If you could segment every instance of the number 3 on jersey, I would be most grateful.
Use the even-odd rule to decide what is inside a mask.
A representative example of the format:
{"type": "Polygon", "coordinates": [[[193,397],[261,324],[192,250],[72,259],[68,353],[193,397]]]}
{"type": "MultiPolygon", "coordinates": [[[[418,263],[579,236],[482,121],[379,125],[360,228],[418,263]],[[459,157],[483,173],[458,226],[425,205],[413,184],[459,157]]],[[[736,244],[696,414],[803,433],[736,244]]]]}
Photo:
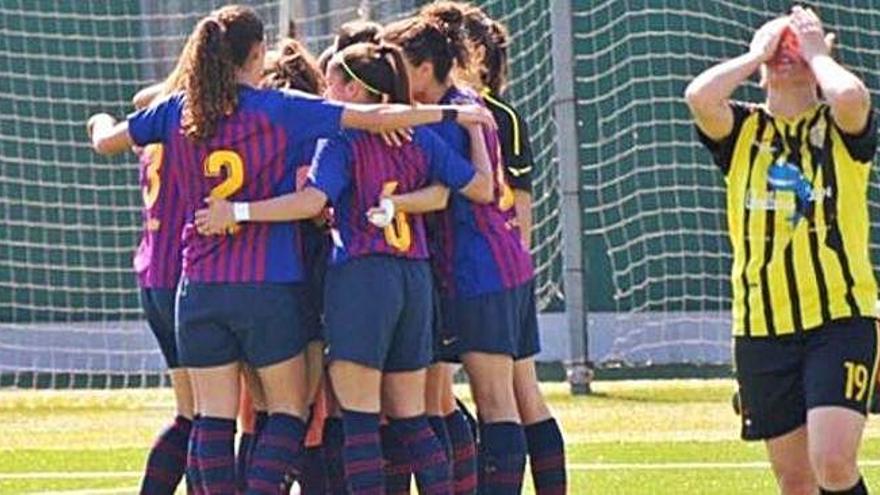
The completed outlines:
{"type": "Polygon", "coordinates": [[[142,189],[142,196],[145,209],[149,210],[153,207],[158,199],[161,186],[161,180],[160,171],[162,166],[163,152],[163,148],[161,144],[150,144],[144,148],[143,152],[149,159],[149,164],[145,171],[146,179],[146,183],[142,189]]]}
{"type": "MultiPolygon", "coordinates": [[[[214,198],[225,199],[239,191],[243,185],[245,173],[244,164],[243,160],[239,154],[231,150],[217,150],[209,154],[206,159],[204,165],[204,172],[207,177],[220,177],[221,173],[225,172],[225,179],[211,190],[210,196],[214,198]]],[[[238,231],[239,227],[235,226],[229,229],[229,233],[233,234],[238,231]]]]}
{"type": "MultiPolygon", "coordinates": [[[[412,243],[412,235],[411,228],[408,222],[407,215],[403,212],[396,212],[392,223],[384,228],[385,241],[392,247],[402,252],[408,251],[412,243]]],[[[392,195],[399,185],[397,181],[390,181],[383,184],[383,196],[392,195]]]]}

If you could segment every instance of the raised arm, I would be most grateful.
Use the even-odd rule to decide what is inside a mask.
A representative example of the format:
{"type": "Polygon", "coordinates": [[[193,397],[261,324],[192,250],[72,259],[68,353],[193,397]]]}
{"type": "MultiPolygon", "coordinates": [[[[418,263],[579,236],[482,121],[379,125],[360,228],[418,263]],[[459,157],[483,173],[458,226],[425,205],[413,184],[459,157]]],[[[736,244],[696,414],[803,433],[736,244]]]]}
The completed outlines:
{"type": "Polygon", "coordinates": [[[835,61],[829,54],[834,35],[825,35],[820,20],[813,10],[797,6],[792,9],[791,22],[792,29],[798,38],[802,57],[809,64],[824,97],[830,107],[833,118],[839,127],[848,134],[859,134],[864,130],[867,123],[871,105],[870,95],[864,83],[854,74],[835,61]]]}
{"type": "Polygon", "coordinates": [[[375,105],[347,104],[342,114],[341,123],[343,127],[358,129],[374,132],[386,132],[402,128],[406,128],[449,120],[453,120],[461,124],[475,123],[494,126],[494,119],[489,111],[478,105],[453,106],[439,105],[421,105],[416,107],[398,104],[388,105],[375,105]]]}
{"type": "Polygon", "coordinates": [[[779,18],[765,24],[755,34],[747,53],[709,68],[694,79],[688,86],[685,92],[685,98],[697,125],[703,133],[714,140],[719,140],[729,135],[733,128],[734,120],[733,113],[728,104],[729,99],[738,86],[748,79],[763,63],[771,59],[777,48],[782,32],[788,24],[788,18],[779,18]]]}
{"type": "Polygon", "coordinates": [[[114,117],[105,113],[100,113],[92,116],[87,123],[87,130],[93,149],[98,153],[104,155],[113,155],[128,150],[135,144],[129,132],[128,125],[126,121],[117,123],[114,117]]]}

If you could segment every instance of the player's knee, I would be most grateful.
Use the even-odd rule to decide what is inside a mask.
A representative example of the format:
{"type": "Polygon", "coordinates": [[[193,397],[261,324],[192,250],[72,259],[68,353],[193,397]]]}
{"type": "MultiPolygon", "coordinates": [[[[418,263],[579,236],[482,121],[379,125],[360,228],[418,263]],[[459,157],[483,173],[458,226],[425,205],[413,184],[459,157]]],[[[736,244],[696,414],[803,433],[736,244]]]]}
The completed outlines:
{"type": "Polygon", "coordinates": [[[503,387],[497,386],[475,395],[475,400],[480,417],[485,421],[490,422],[506,420],[518,419],[519,415],[515,398],[512,389],[508,388],[506,391],[503,387]]]}
{"type": "Polygon", "coordinates": [[[816,482],[809,472],[797,471],[793,471],[789,473],[777,473],[777,481],[781,495],[815,495],[817,489],[816,482]]]}
{"type": "Polygon", "coordinates": [[[516,386],[515,391],[518,410],[523,422],[527,424],[535,423],[549,418],[551,414],[541,391],[537,384],[531,384],[526,386],[516,386]]]}
{"type": "Polygon", "coordinates": [[[841,487],[845,488],[854,484],[859,477],[856,457],[855,453],[850,453],[833,447],[815,450],[811,456],[814,471],[819,485],[828,489],[837,489],[841,487]]]}

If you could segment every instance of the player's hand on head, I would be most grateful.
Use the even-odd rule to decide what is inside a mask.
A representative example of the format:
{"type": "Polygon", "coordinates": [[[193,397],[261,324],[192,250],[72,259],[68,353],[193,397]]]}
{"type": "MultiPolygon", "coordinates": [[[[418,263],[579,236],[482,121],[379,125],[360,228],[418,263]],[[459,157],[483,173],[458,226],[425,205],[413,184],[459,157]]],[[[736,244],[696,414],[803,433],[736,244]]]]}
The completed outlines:
{"type": "Polygon", "coordinates": [[[232,203],[224,199],[208,197],[204,199],[207,207],[199,210],[195,214],[195,225],[200,235],[222,235],[229,231],[230,227],[236,225],[232,203]]]}
{"type": "Polygon", "coordinates": [[[485,125],[491,128],[495,128],[496,124],[494,117],[490,110],[478,104],[470,104],[456,107],[457,111],[456,122],[466,126],[470,124],[474,124],[485,125]]]}
{"type": "Polygon", "coordinates": [[[821,21],[816,13],[810,8],[804,8],[800,6],[794,6],[791,15],[791,29],[798,38],[801,55],[807,61],[818,55],[828,55],[830,52],[830,45],[833,41],[833,35],[830,39],[825,34],[821,21]]]}
{"type": "Polygon", "coordinates": [[[775,54],[779,45],[783,32],[789,25],[789,17],[782,17],[770,21],[761,26],[755,33],[751,41],[749,51],[758,57],[761,62],[768,62],[775,54]]]}

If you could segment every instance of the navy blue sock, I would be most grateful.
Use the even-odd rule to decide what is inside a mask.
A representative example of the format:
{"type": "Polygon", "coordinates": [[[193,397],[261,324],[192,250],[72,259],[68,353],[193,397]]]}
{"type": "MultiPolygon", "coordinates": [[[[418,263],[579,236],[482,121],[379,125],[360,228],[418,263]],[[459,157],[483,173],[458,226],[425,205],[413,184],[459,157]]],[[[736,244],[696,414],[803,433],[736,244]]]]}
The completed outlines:
{"type": "Polygon", "coordinates": [[[328,495],[347,495],[345,480],[344,465],[342,452],[343,452],[345,435],[341,418],[331,417],[325,421],[323,436],[323,456],[327,478],[327,491],[328,495]]]}
{"type": "Polygon", "coordinates": [[[198,472],[197,455],[197,437],[199,433],[200,420],[201,416],[197,413],[192,420],[192,425],[187,448],[185,468],[185,479],[188,493],[196,495],[200,495],[203,491],[201,485],[201,479],[198,472]]]}
{"type": "Polygon", "coordinates": [[[383,461],[379,430],[379,414],[353,411],[343,411],[343,424],[345,435],[345,445],[343,451],[346,483],[351,495],[381,495],[385,493],[383,461]]]}
{"type": "Polygon", "coordinates": [[[420,495],[447,495],[453,492],[453,484],[450,463],[444,448],[431,427],[426,417],[422,415],[417,417],[402,419],[391,419],[388,426],[400,440],[406,448],[419,490],[420,495]]]}
{"type": "Polygon", "coordinates": [[[247,471],[248,494],[274,494],[279,492],[279,486],[292,484],[294,480],[302,472],[302,444],[305,434],[305,423],[300,419],[292,415],[281,413],[276,413],[269,416],[264,428],[260,434],[247,471]]]}
{"type": "Polygon", "coordinates": [[[305,448],[303,474],[299,479],[301,491],[301,495],[324,495],[327,491],[325,480],[327,480],[322,457],[323,455],[321,446],[305,448]]]}
{"type": "Polygon", "coordinates": [[[565,495],[567,491],[566,465],[565,461],[564,442],[560,429],[555,419],[551,418],[538,423],[526,426],[525,431],[531,472],[536,495],[565,495]]]}
{"type": "Polygon", "coordinates": [[[203,416],[198,421],[198,427],[199,431],[196,440],[196,450],[195,455],[202,486],[204,493],[214,495],[234,495],[236,490],[235,483],[235,462],[234,451],[235,419],[208,417],[203,416]]]}
{"type": "Polygon", "coordinates": [[[385,475],[386,495],[402,495],[410,493],[411,478],[412,468],[406,447],[388,425],[384,425],[380,429],[383,455],[385,460],[385,475]]]}
{"type": "Polygon", "coordinates": [[[478,483],[477,470],[477,450],[475,441],[469,421],[463,412],[458,409],[444,418],[452,447],[454,490],[455,495],[472,495],[476,493],[478,483]]]}
{"type": "Polygon", "coordinates": [[[236,456],[236,485],[238,490],[243,492],[247,487],[246,474],[252,448],[253,447],[254,433],[248,432],[243,432],[240,436],[236,456]]]}
{"type": "Polygon", "coordinates": [[[481,450],[479,455],[480,469],[480,492],[489,495],[519,495],[521,491],[526,461],[526,439],[523,428],[520,424],[509,422],[480,424],[480,440],[481,450]]]}
{"type": "Polygon", "coordinates": [[[190,434],[192,430],[192,421],[182,416],[177,416],[174,421],[157,439],[149,454],[141,489],[141,494],[158,495],[166,494],[173,495],[184,473],[187,457],[187,452],[190,434]]]}

